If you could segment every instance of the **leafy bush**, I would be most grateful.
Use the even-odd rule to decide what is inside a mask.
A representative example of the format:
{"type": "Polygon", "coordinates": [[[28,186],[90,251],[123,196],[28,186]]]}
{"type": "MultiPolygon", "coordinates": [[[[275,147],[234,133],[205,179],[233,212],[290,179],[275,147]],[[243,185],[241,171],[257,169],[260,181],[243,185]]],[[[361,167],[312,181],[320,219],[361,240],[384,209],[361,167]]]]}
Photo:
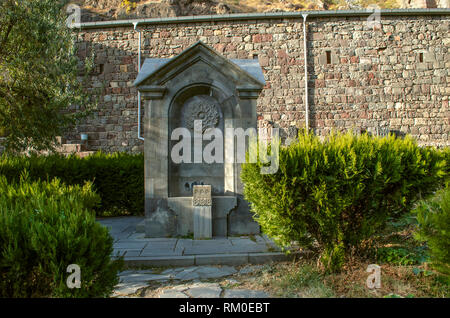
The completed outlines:
{"type": "Polygon", "coordinates": [[[295,241],[319,252],[321,262],[328,270],[339,270],[344,263],[345,258],[353,250],[360,248],[362,241],[370,237],[385,227],[388,219],[399,217],[411,209],[413,203],[422,196],[426,196],[433,192],[443,180],[445,161],[441,152],[431,148],[420,148],[412,138],[398,139],[393,136],[382,138],[365,135],[357,136],[350,134],[332,134],[322,142],[317,136],[305,133],[299,135],[299,140],[287,147],[281,147],[279,155],[279,170],[273,174],[261,174],[260,169],[264,164],[260,162],[243,164],[241,178],[244,183],[244,194],[264,232],[281,245],[286,246],[295,241]]]}
{"type": "Polygon", "coordinates": [[[96,207],[97,216],[114,215],[142,215],[144,211],[144,159],[142,154],[115,153],[109,154],[99,153],[83,158],[74,155],[67,157],[58,154],[46,156],[13,156],[1,155],[0,160],[0,175],[4,175],[9,182],[16,181],[24,170],[28,173],[30,180],[46,180],[57,178],[67,185],[82,185],[87,181],[91,181],[96,192],[101,196],[102,205],[96,207]]]}
{"type": "Polygon", "coordinates": [[[442,150],[442,153],[445,159],[446,163],[445,169],[446,179],[444,180],[447,185],[450,184],[450,147],[447,147],[442,150]]]}
{"type": "Polygon", "coordinates": [[[73,201],[77,201],[81,206],[89,210],[92,210],[100,205],[101,200],[99,196],[92,188],[92,183],[88,181],[82,186],[74,185],[65,186],[60,180],[55,178],[50,182],[28,182],[29,178],[29,174],[25,171],[20,175],[19,182],[19,186],[15,183],[9,185],[5,177],[0,175],[0,188],[2,193],[0,195],[12,204],[20,204],[24,206],[34,206],[34,200],[38,198],[41,200],[57,200],[57,201],[69,199],[73,201]]]}
{"type": "Polygon", "coordinates": [[[439,191],[434,197],[426,201],[421,201],[415,209],[414,211],[417,216],[418,226],[417,238],[422,241],[426,241],[429,249],[430,259],[432,266],[438,271],[447,276],[450,282],[450,188],[448,185],[443,189],[439,191]]]}
{"type": "Polygon", "coordinates": [[[397,265],[413,265],[421,263],[423,259],[422,251],[418,249],[413,251],[407,249],[402,247],[382,247],[377,250],[378,255],[377,256],[378,261],[382,263],[387,263],[397,265]]]}
{"type": "Polygon", "coordinates": [[[407,213],[400,218],[393,220],[388,220],[386,227],[371,239],[370,243],[371,243],[367,250],[367,256],[370,257],[375,256],[378,263],[386,263],[394,265],[418,265],[427,261],[428,257],[425,244],[414,239],[414,233],[416,232],[417,222],[416,216],[412,213],[407,213]]]}
{"type": "Polygon", "coordinates": [[[5,176],[0,176],[0,297],[100,297],[109,296],[118,281],[117,274],[123,264],[121,259],[112,261],[110,256],[113,251],[113,239],[109,234],[107,229],[96,222],[94,213],[87,208],[96,204],[99,199],[88,183],[83,186],[66,186],[55,180],[48,182],[30,182],[24,177],[14,184],[8,184],[5,176]],[[81,270],[81,288],[68,289],[66,282],[69,275],[66,268],[71,264],[78,264],[81,270]]]}

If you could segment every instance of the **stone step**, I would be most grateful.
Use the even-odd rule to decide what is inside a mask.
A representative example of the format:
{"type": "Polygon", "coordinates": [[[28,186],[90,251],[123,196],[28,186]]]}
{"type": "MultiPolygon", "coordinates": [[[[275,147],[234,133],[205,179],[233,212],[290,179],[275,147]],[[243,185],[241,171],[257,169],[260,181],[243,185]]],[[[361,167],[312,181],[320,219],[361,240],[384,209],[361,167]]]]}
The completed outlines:
{"type": "Polygon", "coordinates": [[[56,139],[56,143],[59,145],[64,144],[66,143],[66,139],[65,138],[61,136],[57,136],[56,139]]]}
{"type": "Polygon", "coordinates": [[[130,257],[124,256],[124,263],[127,268],[139,268],[145,266],[154,267],[177,266],[189,266],[212,265],[228,265],[235,266],[249,264],[262,264],[276,262],[288,261],[306,256],[307,252],[293,252],[289,254],[279,252],[277,253],[268,252],[264,253],[248,253],[226,254],[210,254],[202,255],[180,256],[143,257],[136,256],[130,257]]]}
{"type": "Polygon", "coordinates": [[[83,158],[91,155],[95,153],[95,151],[82,151],[78,152],[62,152],[60,153],[66,156],[68,156],[74,154],[81,158],[83,158]]]}
{"type": "Polygon", "coordinates": [[[91,155],[95,153],[95,151],[82,151],[75,154],[81,158],[83,158],[91,155]]]}
{"type": "Polygon", "coordinates": [[[136,225],[136,233],[145,233],[145,219],[143,220],[136,225]]]}
{"type": "Polygon", "coordinates": [[[65,144],[60,144],[60,145],[56,147],[57,152],[62,153],[79,153],[88,151],[87,147],[86,145],[81,143],[67,144],[63,143],[65,144]]]}
{"type": "Polygon", "coordinates": [[[57,151],[63,153],[67,153],[80,152],[84,150],[83,148],[84,148],[82,144],[62,144],[61,146],[57,147],[57,151]]]}

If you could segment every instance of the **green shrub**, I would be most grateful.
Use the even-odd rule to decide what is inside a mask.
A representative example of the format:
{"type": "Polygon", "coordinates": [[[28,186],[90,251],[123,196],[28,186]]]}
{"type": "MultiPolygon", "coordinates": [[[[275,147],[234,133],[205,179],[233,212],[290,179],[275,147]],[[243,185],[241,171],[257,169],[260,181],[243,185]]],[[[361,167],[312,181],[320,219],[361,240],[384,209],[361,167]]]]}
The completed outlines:
{"type": "Polygon", "coordinates": [[[414,239],[413,235],[414,235],[417,224],[417,219],[414,213],[407,213],[403,216],[394,220],[389,220],[384,230],[375,235],[367,251],[367,256],[371,257],[375,256],[378,263],[386,263],[394,265],[418,265],[427,261],[428,257],[425,244],[414,239]]]}
{"type": "Polygon", "coordinates": [[[58,180],[47,182],[30,182],[24,176],[17,183],[9,184],[4,176],[0,176],[0,297],[100,297],[109,296],[118,281],[117,274],[122,265],[122,260],[111,261],[110,255],[113,251],[113,238],[109,235],[108,229],[95,222],[95,213],[87,208],[95,206],[100,198],[93,192],[89,183],[82,186],[65,186],[58,180]],[[81,288],[68,289],[66,283],[69,274],[66,267],[71,264],[78,264],[81,270],[81,288]]]}
{"type": "Polygon", "coordinates": [[[426,201],[421,201],[415,209],[414,211],[417,216],[418,226],[417,239],[427,242],[429,250],[431,265],[438,271],[447,276],[447,278],[450,282],[450,188],[448,185],[443,189],[438,191],[434,197],[426,201]]]}
{"type": "Polygon", "coordinates": [[[445,170],[446,177],[444,181],[448,186],[450,183],[450,147],[447,147],[442,150],[442,154],[445,159],[446,163],[445,170]]]}
{"type": "Polygon", "coordinates": [[[377,250],[377,260],[381,263],[387,263],[395,265],[413,265],[421,263],[423,258],[422,251],[418,249],[412,251],[402,247],[382,247],[377,250]]]}
{"type": "Polygon", "coordinates": [[[93,190],[92,183],[89,181],[85,182],[83,186],[75,185],[64,185],[60,180],[55,178],[50,182],[30,182],[29,174],[25,171],[23,171],[18,181],[11,184],[9,184],[4,176],[0,176],[0,188],[2,192],[0,195],[6,200],[12,204],[21,204],[22,206],[33,207],[37,204],[33,201],[37,199],[42,200],[69,200],[78,202],[83,208],[90,210],[97,208],[100,204],[101,200],[98,194],[93,190]]]}
{"type": "Polygon", "coordinates": [[[0,175],[4,175],[9,182],[17,181],[22,171],[26,170],[31,180],[46,180],[56,178],[69,185],[82,185],[87,181],[91,181],[96,192],[101,196],[102,205],[96,207],[97,216],[128,215],[142,215],[144,211],[144,158],[142,154],[115,153],[109,154],[99,153],[83,158],[74,155],[67,157],[58,154],[46,156],[13,156],[1,155],[0,160],[0,175]]]}
{"type": "Polygon", "coordinates": [[[358,250],[363,240],[369,238],[385,227],[388,220],[399,217],[411,209],[412,204],[422,196],[428,196],[443,181],[445,163],[442,152],[429,148],[421,148],[408,136],[404,139],[398,139],[393,136],[383,138],[364,135],[356,136],[349,134],[332,134],[323,141],[313,134],[300,134],[298,141],[286,147],[281,147],[279,155],[279,170],[273,174],[260,174],[260,168],[264,165],[260,162],[243,164],[241,178],[244,184],[244,194],[264,232],[281,245],[286,246],[292,241],[296,241],[306,247],[317,250],[321,255],[321,262],[328,270],[338,270],[352,250],[358,250]]]}

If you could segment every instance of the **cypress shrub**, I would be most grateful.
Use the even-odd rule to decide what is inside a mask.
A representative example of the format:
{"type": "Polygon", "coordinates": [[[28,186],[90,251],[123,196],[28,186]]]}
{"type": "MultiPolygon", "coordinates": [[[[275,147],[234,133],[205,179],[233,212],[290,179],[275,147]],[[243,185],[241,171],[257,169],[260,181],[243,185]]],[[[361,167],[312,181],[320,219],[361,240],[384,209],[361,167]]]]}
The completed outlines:
{"type": "Polygon", "coordinates": [[[30,181],[25,177],[21,177],[17,183],[9,184],[4,176],[0,176],[0,297],[102,297],[109,296],[118,281],[117,273],[122,268],[122,260],[110,260],[113,249],[113,238],[108,234],[108,229],[96,222],[94,212],[89,209],[99,203],[99,197],[93,192],[91,184],[87,183],[83,186],[66,186],[56,179],[50,182],[30,181]],[[70,289],[67,285],[68,276],[67,267],[71,264],[77,264],[81,271],[81,287],[70,289]]]}
{"type": "Polygon", "coordinates": [[[392,135],[383,138],[370,136],[366,134],[360,135],[333,133],[324,140],[312,134],[302,133],[296,142],[286,147],[281,147],[279,154],[279,170],[273,174],[261,174],[260,169],[264,164],[260,162],[243,164],[241,178],[244,184],[244,196],[250,203],[253,212],[263,231],[281,245],[286,246],[295,240],[306,247],[317,251],[324,267],[331,271],[340,270],[350,252],[360,249],[362,241],[369,238],[385,227],[389,219],[397,218],[410,210],[415,201],[432,193],[439,186],[445,174],[445,162],[443,152],[430,148],[420,148],[410,136],[400,140],[392,135]]]}
{"type": "Polygon", "coordinates": [[[448,184],[445,188],[438,191],[434,197],[428,200],[421,201],[414,210],[417,217],[418,225],[418,230],[415,237],[419,240],[427,242],[431,265],[438,271],[444,275],[450,283],[450,188],[448,184]]]}
{"type": "Polygon", "coordinates": [[[59,154],[55,154],[47,156],[9,156],[5,154],[0,157],[0,175],[4,175],[9,182],[18,181],[22,171],[26,171],[29,176],[30,180],[49,180],[56,178],[69,185],[83,185],[86,181],[90,181],[101,199],[101,204],[96,207],[97,216],[136,215],[143,215],[144,211],[144,159],[143,154],[115,153],[109,154],[98,152],[93,155],[83,158],[73,155],[67,157],[59,154]]]}

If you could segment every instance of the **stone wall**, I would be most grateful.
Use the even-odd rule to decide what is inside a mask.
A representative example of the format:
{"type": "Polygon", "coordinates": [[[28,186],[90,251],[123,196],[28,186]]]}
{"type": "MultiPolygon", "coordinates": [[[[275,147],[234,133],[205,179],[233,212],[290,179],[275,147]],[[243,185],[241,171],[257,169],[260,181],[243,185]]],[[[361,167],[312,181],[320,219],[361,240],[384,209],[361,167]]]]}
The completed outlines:
{"type": "MultiPolygon", "coordinates": [[[[450,15],[436,16],[382,16],[381,26],[367,27],[366,17],[330,17],[308,18],[307,24],[310,125],[318,134],[325,134],[333,129],[376,132],[387,129],[414,136],[422,145],[449,145],[450,121],[449,101],[450,89],[450,36],[449,27],[450,15]]],[[[200,40],[213,48],[227,58],[257,58],[262,66],[267,84],[258,99],[258,118],[261,125],[271,125],[282,128],[284,136],[305,125],[304,82],[303,19],[286,19],[183,23],[142,25],[142,62],[146,57],[163,58],[173,57],[200,40]]],[[[99,109],[93,116],[78,127],[67,139],[76,142],[80,133],[88,133],[88,150],[121,151],[143,151],[143,142],[137,138],[137,91],[132,85],[137,75],[138,34],[129,23],[130,27],[95,29],[83,29],[77,32],[81,59],[95,52],[96,74],[91,75],[89,89],[100,97],[99,109]]]]}

